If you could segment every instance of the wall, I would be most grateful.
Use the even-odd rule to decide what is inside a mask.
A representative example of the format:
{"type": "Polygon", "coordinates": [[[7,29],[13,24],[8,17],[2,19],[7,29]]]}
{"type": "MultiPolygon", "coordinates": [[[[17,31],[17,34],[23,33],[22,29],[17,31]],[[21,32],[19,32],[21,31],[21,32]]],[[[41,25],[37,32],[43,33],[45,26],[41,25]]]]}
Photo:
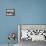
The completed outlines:
{"type": "MultiPolygon", "coordinates": [[[[17,32],[17,24],[46,24],[46,0],[0,0],[0,44],[4,44],[9,42],[8,41],[7,37],[10,31],[11,32],[17,32]],[[15,8],[16,10],[16,15],[14,16],[6,16],[5,13],[6,12],[5,9],[8,8],[15,8]]],[[[17,43],[17,40],[16,41],[17,43]]]]}

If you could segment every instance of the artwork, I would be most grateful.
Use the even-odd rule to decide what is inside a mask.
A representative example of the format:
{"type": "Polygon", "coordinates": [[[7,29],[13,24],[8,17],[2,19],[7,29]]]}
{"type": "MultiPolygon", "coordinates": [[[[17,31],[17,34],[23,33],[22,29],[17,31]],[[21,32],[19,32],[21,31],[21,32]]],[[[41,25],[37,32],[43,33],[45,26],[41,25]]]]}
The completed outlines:
{"type": "Polygon", "coordinates": [[[15,9],[6,9],[6,16],[14,16],[15,14],[15,9]]]}
{"type": "MultiPolygon", "coordinates": [[[[23,25],[20,24],[19,26],[20,30],[18,29],[20,32],[20,40],[26,39],[24,40],[26,40],[39,41],[46,41],[46,25],[25,25],[27,24],[23,25]]],[[[18,33],[19,33],[19,32],[18,31],[18,33]]]]}
{"type": "Polygon", "coordinates": [[[10,43],[11,45],[15,44],[16,37],[16,33],[12,32],[8,35],[8,41],[9,39],[8,46],[10,46],[10,43]],[[10,42],[11,40],[11,43],[10,42]]]}
{"type": "Polygon", "coordinates": [[[14,40],[15,42],[16,34],[14,33],[10,33],[8,37],[9,40],[14,40]]]}

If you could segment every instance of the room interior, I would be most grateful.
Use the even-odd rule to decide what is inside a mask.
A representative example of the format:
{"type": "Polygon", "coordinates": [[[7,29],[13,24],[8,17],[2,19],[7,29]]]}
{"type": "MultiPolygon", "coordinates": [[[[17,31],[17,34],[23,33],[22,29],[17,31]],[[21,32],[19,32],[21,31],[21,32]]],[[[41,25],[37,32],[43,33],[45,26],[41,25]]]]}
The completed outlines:
{"type": "MultiPolygon", "coordinates": [[[[19,46],[20,45],[20,46],[46,46],[45,33],[46,32],[46,29],[44,29],[40,27],[41,29],[37,28],[37,26],[36,27],[37,29],[34,29],[33,30],[32,29],[31,30],[29,28],[28,25],[34,24],[33,25],[39,25],[40,24],[40,25],[44,25],[45,24],[46,25],[46,0],[0,0],[0,46],[9,46],[9,42],[10,42],[10,46],[19,46]],[[26,37],[24,37],[24,39],[23,39],[23,34],[20,34],[20,31],[19,31],[20,30],[20,28],[18,28],[18,25],[20,26],[19,24],[22,24],[22,25],[24,24],[28,26],[26,27],[27,29],[26,29],[28,33],[25,33],[26,31],[24,32],[26,35],[25,35],[26,37]],[[11,45],[12,41],[8,39],[11,39],[14,40],[14,38],[15,38],[14,44],[11,45]],[[11,34],[11,32],[16,34],[16,38],[15,37],[13,37],[14,35],[11,34]],[[22,36],[20,39],[20,35],[22,36]],[[30,33],[31,33],[31,36],[30,36],[30,33]],[[30,31],[28,32],[28,30],[30,31]],[[11,34],[10,36],[9,34],[11,34]],[[38,38],[36,36],[38,36],[38,38]],[[35,38],[33,39],[33,37],[35,38]],[[19,31],[19,33],[18,32],[19,31]],[[29,35],[27,36],[27,35],[29,35]],[[41,38],[43,38],[41,39],[41,38]],[[35,31],[34,31],[35,30],[35,31]],[[43,33],[44,32],[44,33],[43,33]],[[18,35],[19,34],[19,35],[18,35]],[[32,34],[33,34],[33,35],[32,34]],[[35,36],[35,37],[34,37],[35,36]],[[35,39],[36,38],[36,39],[35,39]],[[37,41],[38,40],[38,41],[37,41]]],[[[21,31],[21,33],[23,32],[21,31]]],[[[25,27],[24,30],[25,30],[25,27]]],[[[22,27],[24,27],[22,26],[22,27]]],[[[45,26],[46,27],[46,26],[45,26]]]]}

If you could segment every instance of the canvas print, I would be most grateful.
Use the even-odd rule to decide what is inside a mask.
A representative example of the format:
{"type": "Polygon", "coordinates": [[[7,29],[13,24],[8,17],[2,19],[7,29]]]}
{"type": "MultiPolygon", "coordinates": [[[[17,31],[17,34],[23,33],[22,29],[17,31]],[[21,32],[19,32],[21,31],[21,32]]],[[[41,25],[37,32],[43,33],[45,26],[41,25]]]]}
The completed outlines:
{"type": "Polygon", "coordinates": [[[6,9],[6,16],[15,16],[15,9],[6,9]]]}

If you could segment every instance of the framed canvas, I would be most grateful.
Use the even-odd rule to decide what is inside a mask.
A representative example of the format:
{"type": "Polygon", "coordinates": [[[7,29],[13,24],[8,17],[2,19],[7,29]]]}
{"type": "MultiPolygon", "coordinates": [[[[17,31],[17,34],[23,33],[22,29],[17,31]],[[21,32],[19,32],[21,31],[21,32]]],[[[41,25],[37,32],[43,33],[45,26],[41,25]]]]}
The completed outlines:
{"type": "Polygon", "coordinates": [[[6,16],[15,16],[15,9],[6,9],[6,16]]]}
{"type": "Polygon", "coordinates": [[[46,25],[44,24],[19,24],[18,27],[18,39],[19,37],[18,41],[20,42],[21,40],[25,40],[38,41],[46,41],[46,25]]]}

